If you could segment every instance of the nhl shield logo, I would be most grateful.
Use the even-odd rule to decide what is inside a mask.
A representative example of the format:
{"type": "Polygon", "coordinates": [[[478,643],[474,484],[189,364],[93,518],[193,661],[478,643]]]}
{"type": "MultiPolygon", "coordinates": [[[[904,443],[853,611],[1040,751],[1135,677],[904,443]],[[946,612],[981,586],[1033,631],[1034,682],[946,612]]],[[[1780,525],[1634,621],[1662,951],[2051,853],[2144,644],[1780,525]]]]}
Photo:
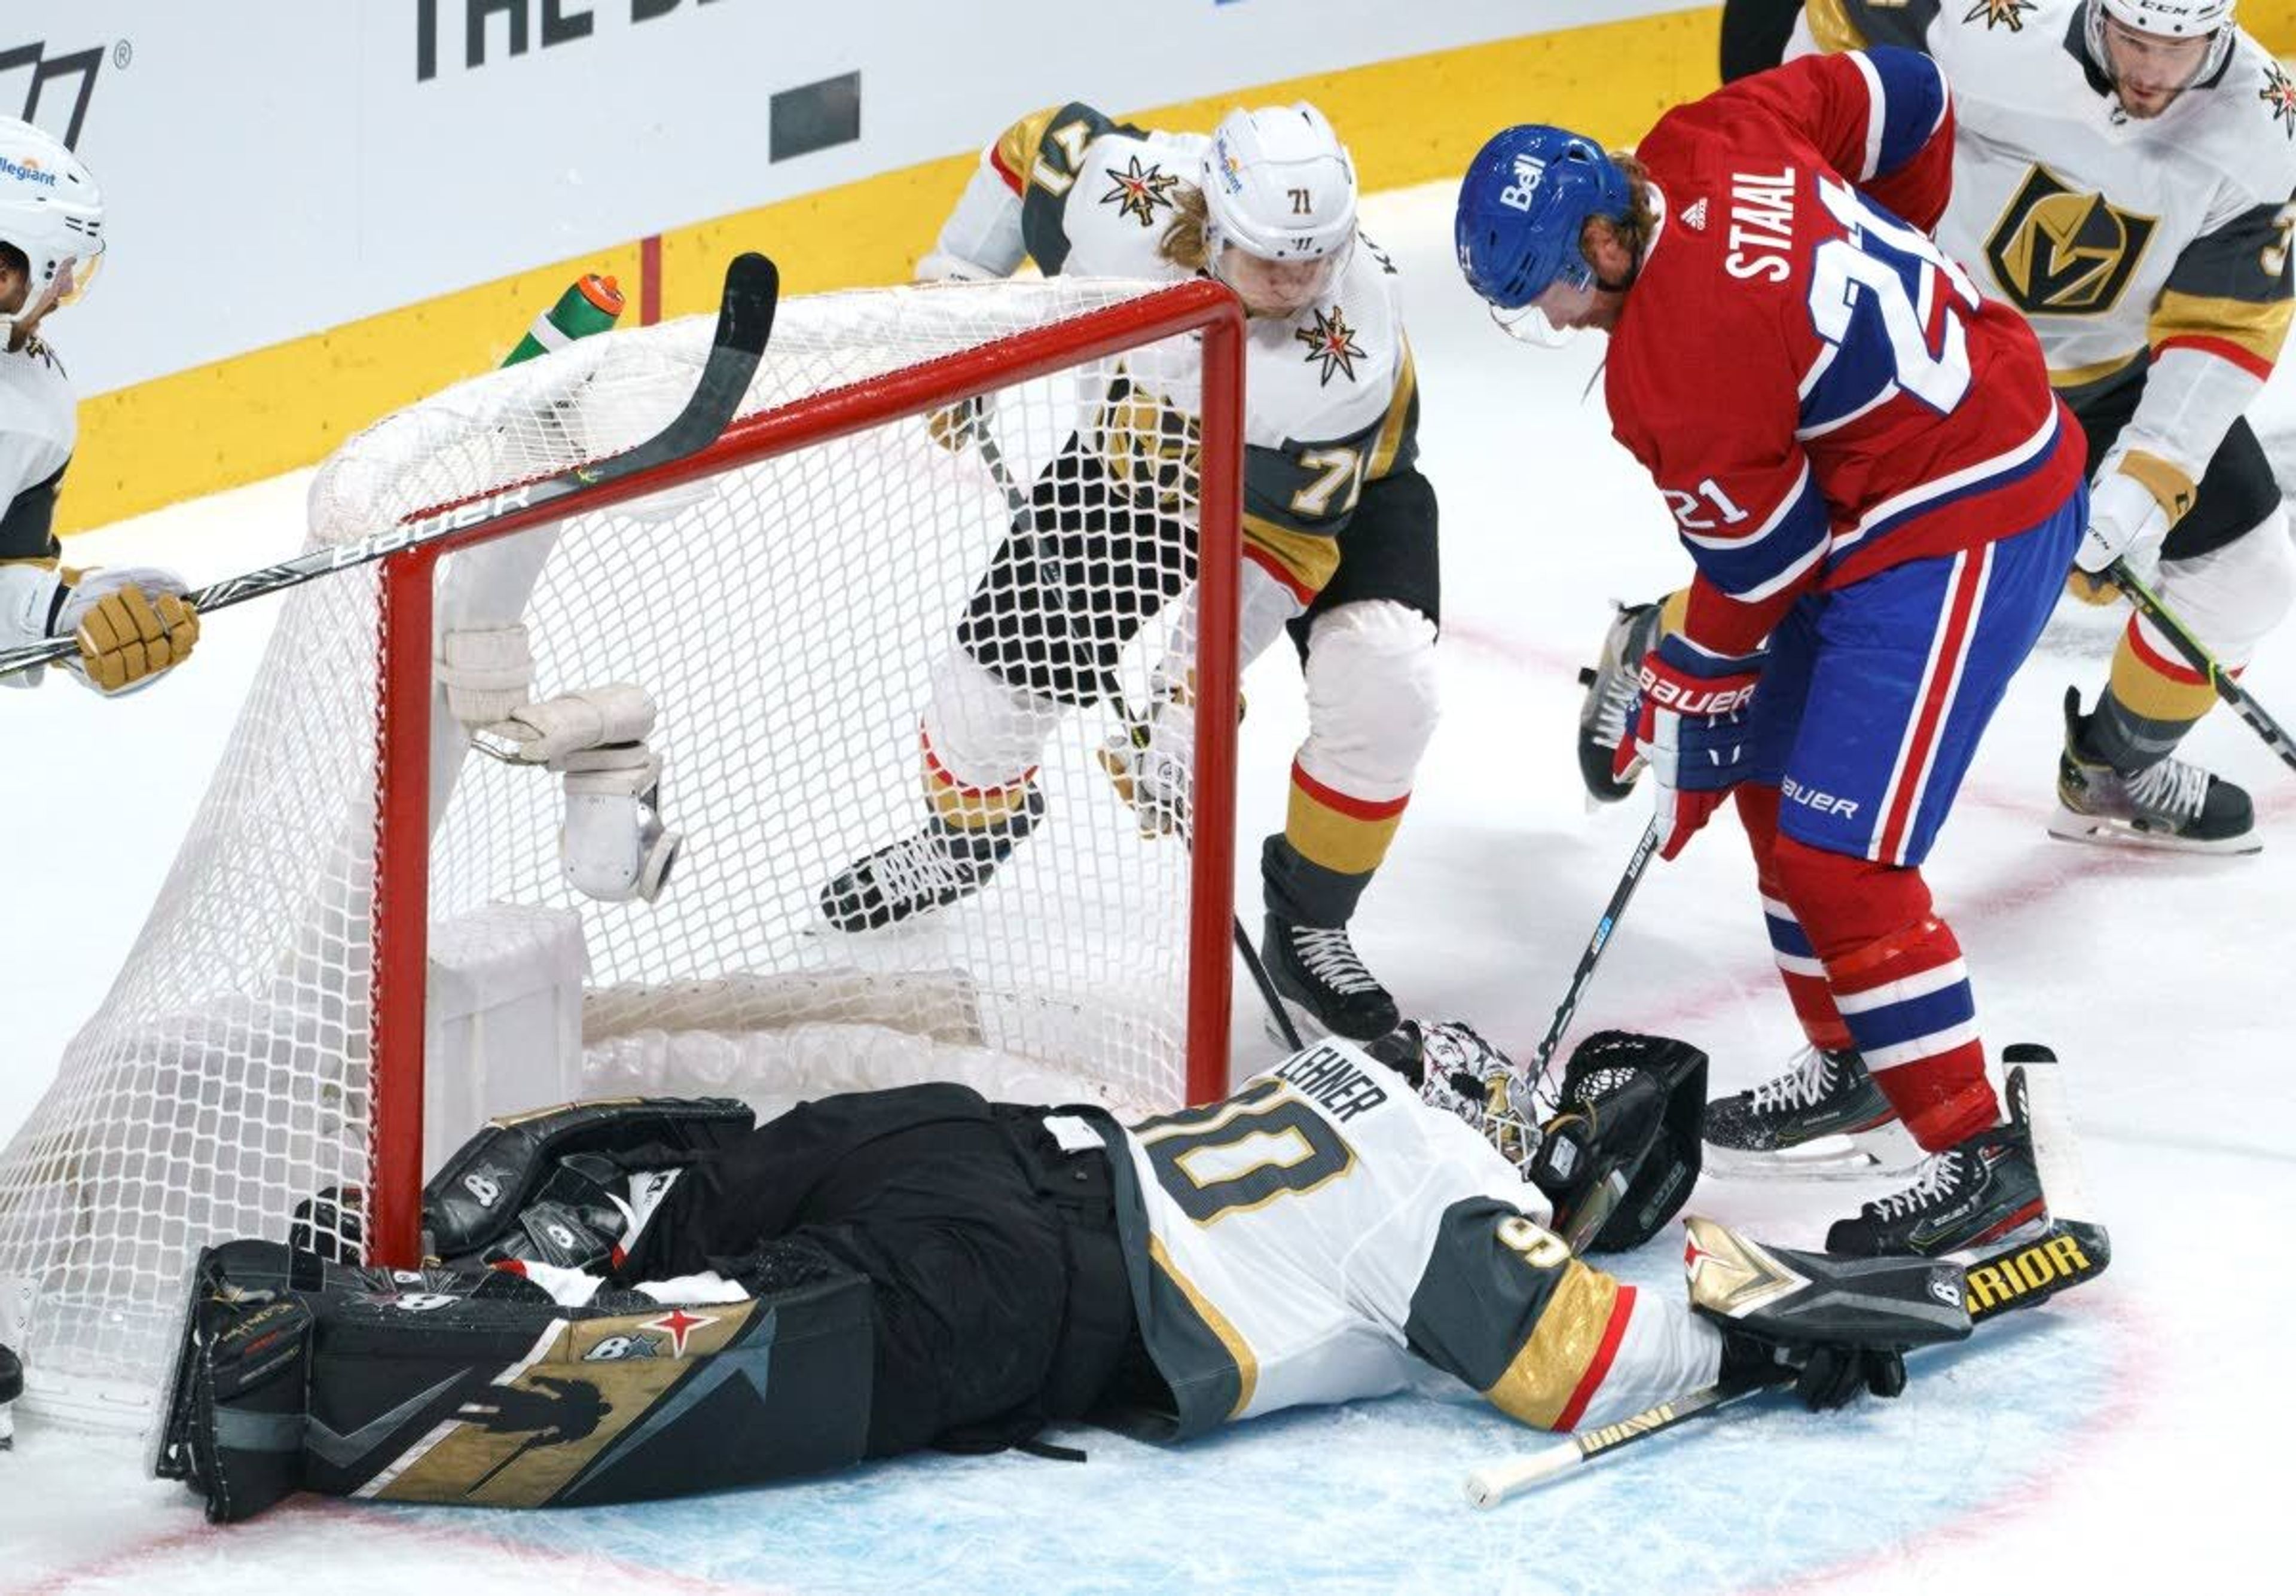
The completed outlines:
{"type": "Polygon", "coordinates": [[[2120,297],[2157,227],[2158,220],[2116,207],[2100,194],[2071,189],[2045,168],[2036,164],[1988,234],[1985,253],[2005,297],[2029,315],[2097,316],[2110,311],[2120,297]]]}

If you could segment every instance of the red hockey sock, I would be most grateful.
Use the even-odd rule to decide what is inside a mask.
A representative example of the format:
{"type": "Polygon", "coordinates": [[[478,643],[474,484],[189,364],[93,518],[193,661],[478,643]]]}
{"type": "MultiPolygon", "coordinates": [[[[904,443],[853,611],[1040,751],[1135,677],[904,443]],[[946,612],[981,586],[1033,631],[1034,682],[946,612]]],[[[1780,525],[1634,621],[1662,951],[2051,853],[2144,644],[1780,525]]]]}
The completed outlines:
{"type": "Polygon", "coordinates": [[[1932,912],[1931,897],[1917,868],[1877,864],[1820,850],[1781,835],[1771,851],[1779,882],[1824,967],[1834,1003],[1870,1073],[1923,1149],[1940,1150],[1999,1121],[1999,1105],[1984,1072],[1984,1058],[1966,967],[1953,932],[1932,912]]]}
{"type": "Polygon", "coordinates": [[[1781,796],[1778,786],[1748,783],[1735,789],[1736,802],[1756,864],[1759,887],[1773,956],[1790,1000],[1811,1045],[1824,1050],[1838,1051],[1853,1046],[1850,1033],[1837,1008],[1823,966],[1800,919],[1790,904],[1773,860],[1781,796]]]}

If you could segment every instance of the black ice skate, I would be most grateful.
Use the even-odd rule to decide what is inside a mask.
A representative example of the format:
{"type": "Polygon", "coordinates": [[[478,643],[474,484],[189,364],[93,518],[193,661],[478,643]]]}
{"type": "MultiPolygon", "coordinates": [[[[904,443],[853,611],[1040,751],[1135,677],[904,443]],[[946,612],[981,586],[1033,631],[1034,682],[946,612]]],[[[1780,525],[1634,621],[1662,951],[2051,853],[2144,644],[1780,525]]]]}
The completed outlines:
{"type": "Polygon", "coordinates": [[[1629,795],[1639,772],[1639,766],[1622,778],[1612,776],[1613,754],[1626,730],[1626,715],[1637,693],[1642,657],[1657,639],[1661,618],[1661,605],[1652,602],[1640,605],[1620,605],[1603,641],[1597,665],[1581,670],[1578,680],[1587,688],[1580,712],[1578,752],[1582,779],[1591,798],[1601,802],[1615,802],[1629,795]]]}
{"type": "Polygon", "coordinates": [[[2022,1239],[2046,1230],[2048,1215],[2030,1137],[2022,1068],[2011,1068],[2008,1077],[2010,1123],[1982,1131],[1929,1157],[1907,1189],[1863,1206],[1856,1217],[1835,1222],[1827,1234],[1827,1252],[1853,1255],[1913,1255],[1940,1256],[2022,1239]]]}
{"type": "Polygon", "coordinates": [[[2136,770],[2119,770],[2091,754],[2082,740],[2087,720],[2079,709],[2079,688],[2069,688],[2065,701],[2066,738],[2057,776],[2060,809],[2048,825],[2050,834],[2062,839],[2193,851],[2239,853],[2259,851],[2263,843],[2254,832],[2251,799],[2243,787],[2172,755],[2136,770]]]}
{"type": "Polygon", "coordinates": [[[979,827],[955,826],[936,813],[918,833],[860,858],[822,888],[818,903],[824,918],[845,933],[873,930],[947,906],[979,891],[1043,817],[1046,806],[1041,791],[1031,785],[1022,807],[990,824],[979,827]]]}
{"type": "Polygon", "coordinates": [[[8,1450],[12,1444],[12,1404],[22,1394],[23,1381],[21,1364],[13,1353],[4,1345],[0,1345],[0,1450],[8,1450]]]}
{"type": "Polygon", "coordinates": [[[1707,1103],[1702,1130],[1710,1167],[1725,1173],[1781,1173],[1818,1178],[1850,1178],[1905,1173],[1916,1167],[1923,1156],[1854,1050],[1824,1051],[1811,1047],[1783,1074],[1746,1091],[1707,1103]]]}
{"type": "Polygon", "coordinates": [[[1345,926],[1321,927],[1293,924],[1271,915],[1267,917],[1261,953],[1269,978],[1307,1036],[1332,1034],[1354,1041],[1370,1041],[1388,1034],[1401,1022],[1395,1000],[1368,971],[1352,946],[1345,926]]]}

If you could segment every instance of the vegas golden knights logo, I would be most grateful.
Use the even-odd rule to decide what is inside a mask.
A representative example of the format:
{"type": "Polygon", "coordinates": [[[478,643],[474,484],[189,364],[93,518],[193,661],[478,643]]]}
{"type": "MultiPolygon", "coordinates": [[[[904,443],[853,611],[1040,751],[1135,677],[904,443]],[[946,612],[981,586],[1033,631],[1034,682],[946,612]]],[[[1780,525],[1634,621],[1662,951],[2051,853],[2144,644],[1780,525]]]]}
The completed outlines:
{"type": "Polygon", "coordinates": [[[1992,230],[1985,251],[2005,297],[2028,314],[2078,316],[2106,314],[2117,303],[2158,225],[2157,219],[2120,210],[2098,194],[2070,189],[2045,168],[2035,165],[1992,230]]]}

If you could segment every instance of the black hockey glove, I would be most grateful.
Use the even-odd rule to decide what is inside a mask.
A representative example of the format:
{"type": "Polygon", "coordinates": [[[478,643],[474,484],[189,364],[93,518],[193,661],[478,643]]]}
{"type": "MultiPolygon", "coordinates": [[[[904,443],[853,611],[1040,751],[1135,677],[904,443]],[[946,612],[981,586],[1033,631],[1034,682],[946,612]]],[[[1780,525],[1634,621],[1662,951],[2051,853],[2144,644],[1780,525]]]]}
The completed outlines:
{"type": "Polygon", "coordinates": [[[1800,1401],[1812,1412],[1841,1409],[1863,1392],[1882,1399],[1895,1399],[1906,1387],[1906,1370],[1901,1350],[1833,1343],[1793,1349],[1752,1334],[1726,1330],[1720,1386],[1730,1394],[1757,1386],[1791,1385],[1800,1401]]]}

